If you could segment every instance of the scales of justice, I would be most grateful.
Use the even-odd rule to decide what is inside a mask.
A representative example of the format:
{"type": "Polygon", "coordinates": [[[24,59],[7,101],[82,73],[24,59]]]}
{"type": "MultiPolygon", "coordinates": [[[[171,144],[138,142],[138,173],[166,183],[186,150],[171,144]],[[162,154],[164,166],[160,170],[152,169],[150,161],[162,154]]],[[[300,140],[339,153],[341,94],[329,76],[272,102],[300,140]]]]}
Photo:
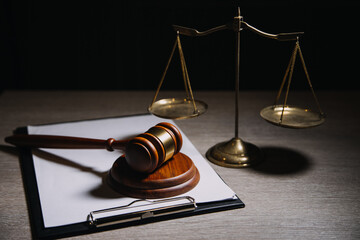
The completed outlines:
{"type": "Polygon", "coordinates": [[[198,116],[207,111],[207,104],[199,100],[195,100],[191,86],[187,68],[180,40],[180,35],[195,37],[200,37],[210,35],[215,32],[223,30],[231,30],[235,32],[236,36],[235,88],[235,136],[230,140],[216,144],[207,151],[206,156],[210,161],[220,166],[240,168],[250,166],[259,162],[262,158],[261,150],[256,146],[241,139],[238,134],[239,102],[240,53],[240,33],[244,30],[249,30],[254,33],[263,37],[280,41],[295,41],[295,47],[292,54],[279,90],[275,99],[274,104],[264,108],[260,112],[261,117],[270,123],[274,124],[281,127],[296,128],[306,128],[318,126],[325,121],[325,115],[322,111],[310,80],[309,74],[307,70],[302,52],[300,48],[299,39],[303,32],[284,33],[276,34],[270,34],[257,29],[244,21],[240,13],[240,8],[238,8],[238,16],[235,16],[232,22],[201,32],[195,29],[174,25],[173,27],[177,34],[176,40],[172,50],[164,72],[161,79],[152,102],[148,108],[149,112],[159,117],[173,119],[184,119],[198,116]],[[287,103],[289,91],[297,55],[299,55],[307,80],[309,86],[317,107],[316,112],[309,109],[291,105],[287,103]],[[170,98],[157,100],[159,92],[176,49],[178,48],[181,67],[186,94],[186,98],[170,98]],[[283,103],[279,103],[279,100],[286,84],[286,90],[283,103]]]}

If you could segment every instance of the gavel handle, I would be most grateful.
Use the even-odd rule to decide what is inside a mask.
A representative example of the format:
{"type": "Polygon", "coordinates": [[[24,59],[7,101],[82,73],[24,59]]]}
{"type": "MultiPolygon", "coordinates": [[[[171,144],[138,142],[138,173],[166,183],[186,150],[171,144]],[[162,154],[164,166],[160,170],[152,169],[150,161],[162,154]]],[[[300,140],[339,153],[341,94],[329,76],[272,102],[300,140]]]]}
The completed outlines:
{"type": "Polygon", "coordinates": [[[106,149],[112,152],[114,149],[125,150],[125,147],[129,140],[116,140],[112,138],[107,139],[107,140],[86,138],[72,137],[64,136],[42,135],[22,135],[20,134],[7,137],[5,139],[6,142],[17,146],[24,146],[38,148],[47,148],[70,149],[106,149]]]}

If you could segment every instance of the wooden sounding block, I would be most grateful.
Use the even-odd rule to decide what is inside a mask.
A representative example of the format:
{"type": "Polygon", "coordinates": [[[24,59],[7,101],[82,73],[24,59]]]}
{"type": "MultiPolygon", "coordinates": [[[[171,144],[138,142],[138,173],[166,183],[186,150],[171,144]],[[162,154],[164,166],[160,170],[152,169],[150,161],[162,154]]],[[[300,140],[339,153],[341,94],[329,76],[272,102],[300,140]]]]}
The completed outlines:
{"type": "Polygon", "coordinates": [[[171,159],[167,161],[160,167],[151,173],[148,174],[137,172],[128,166],[124,155],[120,157],[116,160],[108,174],[107,179],[108,184],[116,191],[127,196],[136,198],[147,199],[164,198],[179,195],[187,192],[194,188],[198,184],[200,177],[198,170],[191,159],[183,153],[177,153],[171,159]]]}

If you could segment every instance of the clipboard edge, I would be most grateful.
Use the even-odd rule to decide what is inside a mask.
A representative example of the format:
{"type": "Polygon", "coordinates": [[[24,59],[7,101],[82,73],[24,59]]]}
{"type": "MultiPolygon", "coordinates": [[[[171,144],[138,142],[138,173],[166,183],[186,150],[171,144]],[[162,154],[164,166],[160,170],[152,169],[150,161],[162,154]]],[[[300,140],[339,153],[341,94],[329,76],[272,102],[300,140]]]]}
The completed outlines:
{"type": "MultiPolygon", "coordinates": [[[[236,194],[234,199],[225,200],[206,203],[197,203],[197,208],[193,211],[182,212],[169,215],[147,218],[140,220],[116,224],[99,228],[93,228],[86,222],[72,224],[47,228],[44,227],[43,217],[40,203],[40,199],[33,161],[31,149],[22,147],[23,148],[17,148],[19,152],[19,159],[23,183],[29,216],[32,236],[35,239],[48,239],[69,237],[117,229],[151,223],[198,215],[240,208],[244,208],[245,205],[236,194]]],[[[28,134],[27,127],[20,127],[12,131],[16,134],[28,134]]],[[[140,115],[149,115],[147,114],[137,114],[140,115]]],[[[95,121],[100,119],[91,119],[95,121]]],[[[104,120],[108,118],[100,118],[104,120]]]]}

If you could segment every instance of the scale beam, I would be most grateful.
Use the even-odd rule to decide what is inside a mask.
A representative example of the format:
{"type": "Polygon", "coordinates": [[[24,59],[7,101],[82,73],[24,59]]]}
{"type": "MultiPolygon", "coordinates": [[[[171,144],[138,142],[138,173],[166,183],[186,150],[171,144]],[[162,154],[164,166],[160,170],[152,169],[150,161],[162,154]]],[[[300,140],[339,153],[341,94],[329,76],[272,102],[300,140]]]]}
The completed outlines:
{"type": "Polygon", "coordinates": [[[226,25],[222,25],[202,32],[200,32],[197,30],[192,28],[182,27],[184,26],[173,25],[174,30],[180,34],[182,35],[194,37],[205,36],[218,31],[223,30],[229,29],[230,28],[226,25]]]}
{"type": "MultiPolygon", "coordinates": [[[[218,31],[225,30],[229,30],[238,31],[239,27],[239,23],[238,18],[234,18],[234,22],[230,22],[230,23],[212,28],[201,32],[196,29],[175,25],[173,25],[174,30],[177,32],[182,35],[193,37],[199,37],[208,35],[218,31]]],[[[280,41],[290,41],[297,40],[300,36],[304,34],[304,32],[281,33],[275,34],[267,33],[256,28],[252,26],[246,22],[242,20],[240,20],[240,24],[241,30],[246,29],[247,29],[263,37],[274,39],[280,41]]]]}
{"type": "Polygon", "coordinates": [[[300,36],[304,34],[304,32],[300,32],[284,33],[272,34],[264,32],[258,29],[243,21],[241,23],[244,28],[248,29],[257,34],[263,37],[264,37],[277,40],[280,41],[290,41],[297,40],[300,36]]]}

